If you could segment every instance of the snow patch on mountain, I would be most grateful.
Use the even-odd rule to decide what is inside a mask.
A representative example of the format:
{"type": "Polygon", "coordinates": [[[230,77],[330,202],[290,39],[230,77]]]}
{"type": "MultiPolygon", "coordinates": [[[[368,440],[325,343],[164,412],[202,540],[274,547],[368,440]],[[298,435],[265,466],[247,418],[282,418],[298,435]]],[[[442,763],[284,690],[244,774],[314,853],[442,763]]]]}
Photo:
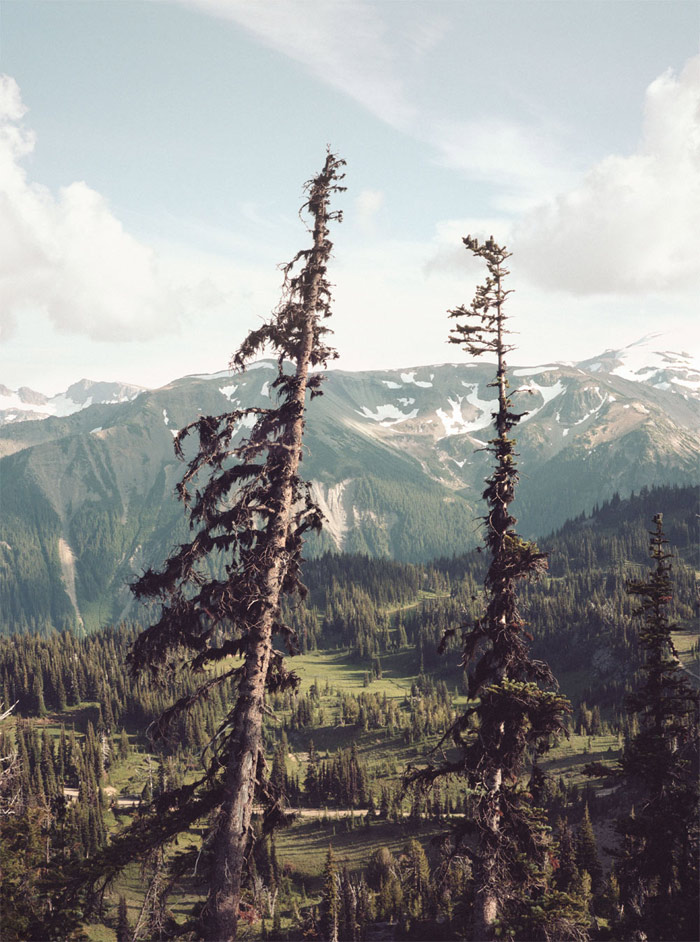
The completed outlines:
{"type": "MultiPolygon", "coordinates": [[[[209,380],[231,378],[234,371],[231,368],[213,373],[193,374],[188,375],[185,379],[196,379],[209,380]]],[[[276,369],[276,363],[265,360],[261,360],[246,365],[243,372],[246,373],[256,369],[276,369]]]]}
{"type": "Polygon", "coordinates": [[[388,388],[393,389],[401,389],[401,384],[391,381],[385,380],[380,381],[388,388]]]}
{"type": "Polygon", "coordinates": [[[233,370],[227,369],[213,373],[195,374],[190,374],[185,377],[185,379],[197,379],[208,380],[230,378],[233,370]]]}
{"type": "Polygon", "coordinates": [[[414,409],[408,414],[401,412],[394,404],[385,404],[377,407],[375,411],[370,410],[367,406],[363,406],[361,410],[354,410],[364,418],[368,418],[385,426],[393,425],[416,417],[418,413],[418,408],[414,409]]]}
{"type": "Polygon", "coordinates": [[[498,409],[498,400],[483,400],[479,398],[479,385],[462,382],[462,386],[471,391],[465,395],[456,394],[455,398],[448,397],[450,410],[437,409],[436,413],[443,425],[446,436],[462,434],[480,430],[489,426],[492,421],[492,413],[498,409]],[[462,413],[462,405],[464,401],[477,409],[479,413],[475,419],[465,419],[462,413]]]}
{"type": "Polygon", "coordinates": [[[243,416],[238,422],[236,432],[244,428],[252,429],[255,425],[258,419],[258,415],[255,413],[250,413],[243,416]]]}
{"type": "Polygon", "coordinates": [[[661,390],[672,391],[687,398],[700,396],[700,358],[685,351],[680,352],[669,349],[668,344],[676,342],[678,338],[668,333],[653,333],[621,349],[609,349],[599,356],[576,364],[590,372],[606,373],[633,382],[643,382],[661,390]]]}
{"type": "Polygon", "coordinates": [[[228,385],[229,386],[220,387],[220,392],[227,398],[233,402],[237,402],[238,400],[233,398],[233,393],[239,388],[238,384],[228,385]]]}
{"type": "Polygon", "coordinates": [[[412,384],[424,388],[429,388],[433,386],[432,380],[435,374],[431,374],[431,381],[420,381],[415,379],[416,371],[414,371],[401,373],[401,379],[404,384],[412,384]]]}
{"type": "Polygon", "coordinates": [[[75,555],[71,547],[63,537],[59,537],[58,546],[59,563],[61,568],[62,578],[66,592],[73,606],[78,623],[82,627],[84,623],[78,605],[76,589],[75,555]]]}
{"type": "Polygon", "coordinates": [[[0,425],[16,421],[51,418],[64,418],[81,411],[94,404],[116,404],[131,401],[144,391],[143,388],[117,382],[95,382],[84,379],[72,385],[64,392],[50,398],[25,386],[14,391],[0,384],[0,425]]]}
{"type": "Polygon", "coordinates": [[[532,393],[539,393],[542,397],[543,401],[542,405],[527,412],[521,420],[521,423],[527,422],[544,409],[547,404],[555,398],[565,392],[566,388],[559,380],[551,386],[541,386],[533,381],[530,381],[526,386],[522,387],[522,391],[532,391],[532,393]]]}
{"type": "Polygon", "coordinates": [[[443,425],[446,437],[476,431],[484,428],[492,423],[492,412],[498,409],[498,400],[483,400],[479,398],[478,385],[462,382],[462,386],[471,390],[466,396],[457,394],[455,398],[447,397],[451,412],[437,408],[436,413],[443,425]],[[465,419],[462,413],[462,404],[465,401],[476,408],[480,414],[474,419],[465,419]]]}
{"type": "Polygon", "coordinates": [[[532,376],[547,372],[558,367],[551,365],[546,366],[534,367],[528,367],[512,370],[512,375],[517,376],[532,376]]]}

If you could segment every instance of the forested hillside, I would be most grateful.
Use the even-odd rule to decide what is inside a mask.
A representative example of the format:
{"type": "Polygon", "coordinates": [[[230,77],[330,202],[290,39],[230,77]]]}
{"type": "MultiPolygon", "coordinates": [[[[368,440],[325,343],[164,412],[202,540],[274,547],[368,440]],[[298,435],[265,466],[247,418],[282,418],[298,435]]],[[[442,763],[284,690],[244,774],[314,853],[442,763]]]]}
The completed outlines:
{"type": "MultiPolygon", "coordinates": [[[[420,759],[454,719],[466,689],[455,642],[440,656],[436,649],[444,631],[475,613],[483,574],[482,554],[475,553],[420,565],[333,554],[307,563],[305,577],[310,591],[306,604],[286,612],[302,639],[302,654],[296,659],[302,683],[298,692],[272,695],[265,734],[272,775],[292,807],[367,810],[378,817],[370,829],[350,830],[341,822],[316,825],[299,821],[291,845],[285,831],[256,850],[262,886],[281,894],[277,906],[254,902],[252,907],[289,926],[306,905],[304,894],[322,894],[314,840],[332,841],[348,868],[349,886],[364,888],[373,918],[391,922],[404,912],[425,929],[429,912],[444,920],[466,874],[454,871],[445,885],[426,839],[466,806],[464,788],[455,780],[425,798],[408,794],[400,784],[404,766],[420,759]],[[412,897],[405,814],[421,842],[410,853],[425,855],[426,896],[412,897]],[[370,847],[361,863],[352,848],[364,831],[370,847]],[[297,853],[306,845],[309,857],[304,865],[297,853]],[[363,867],[376,852],[375,871],[363,867]]],[[[188,694],[187,682],[156,688],[143,677],[134,681],[125,668],[125,656],[139,629],[129,624],[79,638],[69,631],[45,637],[24,634],[0,640],[0,686],[3,704],[17,703],[14,716],[2,722],[2,755],[19,757],[16,783],[3,794],[21,794],[22,816],[5,818],[4,861],[17,920],[12,932],[30,932],[30,908],[37,906],[46,838],[53,863],[90,858],[122,816],[133,814],[137,801],[193,778],[199,757],[229,706],[230,690],[224,685],[174,725],[171,735],[155,751],[144,731],[175,698],[188,694]]],[[[673,552],[673,613],[682,631],[683,661],[693,675],[698,674],[696,619],[697,490],[661,487],[627,500],[614,499],[541,541],[550,556],[550,572],[526,591],[524,608],[537,652],[545,652],[574,708],[570,721],[574,751],[555,752],[548,798],[552,823],[559,814],[561,841],[572,841],[574,863],[585,850],[575,832],[593,834],[585,820],[586,801],[598,835],[613,811],[612,800],[582,780],[576,750],[611,762],[624,738],[635,731],[625,710],[625,695],[638,681],[640,655],[626,582],[648,569],[649,513],[661,507],[673,552]]],[[[599,869],[586,904],[604,920],[614,888],[603,880],[605,834],[594,853],[599,869]]],[[[116,927],[118,896],[126,894],[132,929],[138,913],[138,895],[127,881],[112,898],[109,921],[116,927]]],[[[196,880],[176,891],[196,899],[196,880]]]]}
{"type": "MultiPolygon", "coordinates": [[[[627,500],[614,499],[540,541],[549,556],[548,574],[524,591],[524,606],[537,650],[546,651],[558,676],[575,678],[576,689],[565,691],[573,698],[619,708],[635,668],[635,648],[627,581],[640,576],[648,562],[648,525],[654,508],[663,507],[666,531],[674,552],[674,614],[690,630],[698,613],[697,579],[699,536],[696,487],[651,489],[627,500]]],[[[405,651],[407,673],[445,672],[453,686],[460,681],[455,656],[437,654],[444,630],[474,616],[484,567],[481,553],[473,553],[420,566],[361,556],[330,554],[307,562],[304,574],[310,594],[305,605],[286,609],[288,620],[299,632],[303,653],[342,650],[371,672],[384,655],[405,651]]],[[[107,727],[126,723],[140,730],[161,711],[172,692],[157,693],[143,679],[133,683],[124,667],[126,654],[140,626],[128,624],[81,638],[67,631],[46,638],[18,635],[0,641],[0,676],[5,704],[17,702],[18,715],[31,716],[87,701],[99,701],[107,727]]]]}

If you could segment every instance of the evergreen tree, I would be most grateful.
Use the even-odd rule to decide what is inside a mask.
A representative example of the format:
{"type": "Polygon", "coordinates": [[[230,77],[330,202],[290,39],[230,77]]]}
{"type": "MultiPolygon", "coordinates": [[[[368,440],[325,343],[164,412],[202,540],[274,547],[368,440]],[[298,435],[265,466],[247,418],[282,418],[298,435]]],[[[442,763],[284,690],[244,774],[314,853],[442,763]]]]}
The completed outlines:
{"type": "Polygon", "coordinates": [[[618,868],[623,928],[654,940],[686,940],[700,936],[698,888],[698,718],[699,694],[687,681],[673,642],[669,608],[673,599],[671,563],[661,513],[654,516],[655,529],[651,531],[650,554],[656,565],[645,580],[629,582],[628,591],[641,602],[635,612],[640,621],[638,640],[645,656],[641,683],[629,700],[629,710],[638,720],[639,730],[623,753],[622,772],[637,799],[637,812],[618,823],[623,837],[623,855],[618,868]]]}
{"type": "Polygon", "coordinates": [[[428,861],[421,844],[416,839],[411,839],[404,848],[404,895],[411,914],[415,918],[419,919],[425,916],[425,911],[428,898],[430,879],[430,871],[428,861]]]}
{"type": "Polygon", "coordinates": [[[248,335],[232,359],[232,367],[240,369],[267,346],[278,356],[277,375],[269,388],[278,405],[237,410],[218,416],[203,416],[180,431],[175,440],[176,453],[184,460],[185,439],[194,432],[199,444],[177,489],[188,513],[193,537],[178,548],[159,571],[147,570],[132,588],[138,599],[162,604],[158,620],[137,638],[129,658],[133,671],[148,669],[157,677],[196,673],[219,663],[224,669],[209,673],[200,686],[169,707],[152,728],[154,736],[165,735],[171,723],[223,685],[235,686],[235,699],[213,738],[208,771],[201,779],[159,799],[160,814],[138,823],[113,844],[103,862],[109,871],[123,864],[125,856],[151,842],[160,845],[201,817],[215,811],[208,896],[200,929],[206,940],[235,940],[244,864],[250,849],[252,808],[257,797],[269,802],[268,824],[280,815],[264,773],[262,723],[267,693],[295,687],[299,679],[287,670],[282,654],[273,646],[273,635],[283,638],[290,653],[298,651],[296,633],[282,621],[281,604],[284,594],[306,594],[300,578],[304,535],[321,527],[322,514],[311,498],[309,485],[299,477],[307,393],[312,397],[320,393],[321,368],[334,353],[325,343],[323,321],[331,314],[331,291],[325,273],[332,246],[328,226],[342,214],[329,210],[330,197],[339,190],[343,162],[329,152],[323,170],[306,185],[313,243],[284,267],[284,298],[271,320],[248,335]],[[236,446],[232,442],[242,429],[251,429],[236,446]],[[222,579],[210,574],[223,562],[222,579]]]}
{"type": "Polygon", "coordinates": [[[341,910],[341,904],[338,873],[331,844],[329,847],[324,868],[321,908],[321,926],[322,936],[325,942],[338,942],[341,910]]]}
{"type": "Polygon", "coordinates": [[[116,932],[117,938],[117,942],[131,942],[132,936],[132,931],[129,922],[126,898],[123,895],[119,897],[118,912],[118,918],[116,932]]]}
{"type": "Polygon", "coordinates": [[[559,842],[558,865],[555,882],[558,889],[567,893],[572,892],[580,878],[579,872],[576,860],[576,852],[573,834],[567,822],[560,819],[558,823],[558,838],[559,842]]]}
{"type": "Polygon", "coordinates": [[[357,892],[351,880],[347,866],[342,871],[340,882],[340,909],[339,942],[357,942],[358,938],[357,909],[357,892]]]}
{"type": "Polygon", "coordinates": [[[603,874],[598,855],[597,842],[593,829],[588,804],[586,803],[582,820],[576,832],[576,861],[579,872],[588,872],[591,879],[592,889],[595,894],[600,889],[603,874]]]}
{"type": "Polygon", "coordinates": [[[429,781],[447,773],[462,773],[474,794],[469,817],[457,832],[457,839],[474,858],[473,935],[480,940],[489,940],[505,932],[518,933],[533,938],[580,938],[581,930],[555,905],[545,905],[548,888],[549,841],[543,813],[537,809],[520,781],[530,752],[546,752],[553,735],[563,731],[568,702],[557,693],[550,667],[530,657],[526,627],[518,607],[518,583],[546,571],[546,558],[533,543],[521,539],[513,528],[516,522],[510,511],[518,478],[513,429],[523,416],[514,412],[508,389],[506,354],[514,348],[507,341],[505,303],[511,291],[504,288],[509,253],[491,239],[482,244],[470,236],[463,240],[467,249],[487,264],[488,276],[468,308],[462,306],[449,313],[457,321],[449,340],[462,345],[471,356],[495,355],[498,364],[493,382],[499,404],[494,414],[495,435],[487,445],[496,462],[483,495],[489,510],[484,518],[486,546],[491,556],[485,583],[486,608],[482,615],[462,630],[463,664],[469,670],[469,707],[451,728],[450,736],[463,755],[458,761],[429,768],[416,776],[429,781]],[[533,911],[542,917],[533,921],[533,911]]]}

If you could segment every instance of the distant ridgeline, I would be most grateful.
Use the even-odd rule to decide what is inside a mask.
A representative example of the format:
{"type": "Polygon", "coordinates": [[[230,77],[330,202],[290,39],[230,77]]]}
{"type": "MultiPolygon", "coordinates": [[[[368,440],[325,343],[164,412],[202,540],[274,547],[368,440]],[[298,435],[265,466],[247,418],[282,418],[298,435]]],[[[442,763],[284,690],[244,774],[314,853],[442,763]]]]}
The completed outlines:
{"type": "MultiPolygon", "coordinates": [[[[627,579],[639,577],[648,567],[648,528],[653,512],[663,511],[664,527],[673,551],[674,619],[690,629],[697,606],[695,575],[698,547],[697,488],[685,487],[652,489],[627,500],[612,499],[589,516],[572,521],[540,544],[549,553],[550,569],[540,582],[523,589],[523,608],[537,647],[546,654],[566,692],[575,702],[584,701],[617,711],[638,667],[627,579]]],[[[438,656],[437,647],[444,630],[475,616],[483,573],[483,556],[473,553],[421,566],[355,555],[329,555],[307,562],[304,572],[310,594],[305,605],[287,610],[284,616],[297,628],[303,653],[319,649],[346,649],[349,657],[364,664],[369,679],[381,672],[382,659],[400,653],[405,674],[428,674],[449,684],[451,690],[464,688],[456,650],[438,656]]],[[[123,625],[79,638],[71,633],[15,636],[0,639],[0,698],[5,705],[18,701],[17,714],[31,716],[86,702],[99,704],[100,719],[110,730],[124,725],[142,728],[162,711],[173,695],[127,677],[124,657],[139,627],[123,625]]],[[[201,716],[201,728],[187,734],[203,744],[213,717],[201,716]]]]}
{"type": "MultiPolygon", "coordinates": [[[[185,468],[174,456],[173,437],[199,415],[217,415],[232,408],[266,408],[271,402],[274,361],[262,359],[243,372],[184,377],[155,390],[82,383],[49,402],[33,394],[36,410],[21,395],[0,397],[0,479],[3,483],[0,522],[0,633],[23,631],[40,633],[67,628],[88,632],[126,620],[143,621],[127,585],[148,567],[159,565],[188,535],[186,519],[173,491],[185,468]]],[[[415,565],[468,552],[479,543],[481,496],[489,469],[487,446],[494,407],[491,366],[475,362],[383,371],[328,371],[321,396],[309,411],[302,473],[326,519],[324,531],[308,543],[306,556],[337,552],[390,558],[415,565]]],[[[514,509],[520,535],[538,539],[617,493],[624,498],[646,486],[684,485],[696,481],[700,436],[697,405],[700,379],[685,356],[652,354],[657,341],[576,364],[549,364],[512,369],[514,409],[524,417],[518,426],[518,463],[521,473],[514,509]]],[[[241,422],[234,441],[240,441],[248,428],[241,422]]]]}

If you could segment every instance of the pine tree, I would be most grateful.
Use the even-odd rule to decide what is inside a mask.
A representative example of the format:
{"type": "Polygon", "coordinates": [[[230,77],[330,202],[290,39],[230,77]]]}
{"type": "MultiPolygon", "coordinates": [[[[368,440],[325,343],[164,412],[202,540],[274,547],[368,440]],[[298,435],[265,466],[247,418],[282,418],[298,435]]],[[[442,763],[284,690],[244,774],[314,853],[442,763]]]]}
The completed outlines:
{"type": "Polygon", "coordinates": [[[421,844],[416,839],[411,839],[404,848],[404,887],[405,897],[412,916],[419,919],[425,915],[425,909],[428,898],[430,879],[430,871],[428,861],[421,844]]]}
{"type": "Polygon", "coordinates": [[[283,299],[271,320],[249,334],[231,360],[238,371],[260,352],[270,347],[278,359],[277,374],[269,389],[275,405],[237,410],[218,416],[203,416],[180,431],[175,440],[176,453],[185,461],[185,439],[196,434],[197,446],[177,489],[188,514],[193,537],[174,552],[159,571],[148,569],[132,587],[138,599],[161,604],[158,620],[138,637],[129,656],[133,672],[147,668],[157,679],[201,672],[218,664],[222,669],[208,672],[198,688],[174,703],[151,728],[154,737],[167,735],[170,724],[221,686],[235,689],[235,698],[212,740],[208,768],[202,778],[160,798],[157,813],[137,822],[112,844],[95,867],[111,872],[123,866],[129,855],[166,842],[196,820],[214,812],[208,899],[203,911],[201,932],[206,940],[235,940],[243,869],[251,844],[251,820],[255,798],[268,803],[267,823],[273,825],[281,812],[267,782],[263,752],[262,722],[268,693],[296,687],[299,679],[286,668],[283,655],[272,644],[277,635],[292,654],[298,650],[296,634],[282,619],[281,604],[284,594],[306,595],[300,576],[305,533],[321,528],[322,514],[311,498],[309,485],[299,477],[307,395],[318,396],[323,376],[319,370],[335,353],[326,345],[324,319],[331,314],[331,290],[325,274],[331,251],[328,224],[342,215],[329,209],[330,196],[339,191],[344,162],[329,152],[322,171],[307,184],[305,209],[311,217],[312,246],[299,252],[284,268],[283,299]],[[233,439],[245,429],[244,436],[236,446],[233,439]]]}
{"type": "Polygon", "coordinates": [[[558,864],[556,875],[556,885],[559,890],[569,893],[574,889],[580,876],[576,860],[576,854],[573,834],[567,822],[560,819],[558,823],[559,841],[558,864]]]}
{"type": "Polygon", "coordinates": [[[339,942],[357,942],[358,938],[357,907],[357,892],[351,880],[347,866],[344,866],[340,881],[340,909],[339,942]]]}
{"type": "Polygon", "coordinates": [[[635,613],[640,622],[638,639],[645,656],[642,682],[629,700],[629,710],[640,728],[623,753],[622,772],[636,800],[636,812],[621,820],[618,826],[623,838],[623,855],[618,868],[623,929],[629,932],[644,933],[646,938],[658,940],[684,940],[699,937],[698,862],[699,839],[698,826],[698,692],[688,683],[673,642],[669,609],[673,599],[672,572],[662,514],[656,514],[650,540],[650,554],[655,564],[647,579],[628,583],[628,591],[641,601],[635,613]]]}
{"type": "Polygon", "coordinates": [[[597,842],[593,829],[588,804],[586,803],[582,820],[576,832],[576,863],[580,872],[586,871],[590,876],[594,894],[600,889],[603,874],[598,855],[597,842]]]}
{"type": "Polygon", "coordinates": [[[331,844],[329,845],[323,875],[323,883],[321,907],[321,929],[325,942],[338,942],[341,907],[338,873],[331,844]]]}
{"type": "Polygon", "coordinates": [[[131,942],[132,937],[132,933],[128,918],[128,912],[126,899],[123,895],[119,897],[118,912],[118,918],[116,932],[117,938],[117,942],[131,942]]]}
{"type": "Polygon", "coordinates": [[[496,390],[498,406],[494,414],[495,435],[487,445],[496,462],[483,494],[488,510],[484,518],[486,547],[491,559],[485,582],[486,609],[480,617],[462,629],[463,665],[467,669],[470,705],[448,733],[463,755],[458,761],[432,766],[414,777],[429,782],[447,773],[462,773],[474,795],[468,820],[456,832],[458,842],[474,859],[473,936],[483,941],[510,932],[533,938],[581,938],[581,930],[553,904],[547,904],[549,841],[543,813],[534,806],[521,780],[530,753],[547,751],[552,736],[565,730],[564,717],[570,706],[556,691],[556,683],[547,664],[531,659],[528,643],[531,638],[518,608],[517,583],[546,571],[546,556],[532,543],[522,539],[513,528],[516,522],[510,510],[518,477],[513,429],[523,416],[514,412],[509,392],[506,356],[514,347],[507,342],[505,303],[511,292],[504,287],[508,251],[490,239],[482,244],[470,235],[463,241],[468,250],[487,264],[488,276],[468,308],[462,306],[449,313],[457,321],[449,340],[462,346],[471,356],[496,355],[496,376],[490,385],[496,390]]]}

